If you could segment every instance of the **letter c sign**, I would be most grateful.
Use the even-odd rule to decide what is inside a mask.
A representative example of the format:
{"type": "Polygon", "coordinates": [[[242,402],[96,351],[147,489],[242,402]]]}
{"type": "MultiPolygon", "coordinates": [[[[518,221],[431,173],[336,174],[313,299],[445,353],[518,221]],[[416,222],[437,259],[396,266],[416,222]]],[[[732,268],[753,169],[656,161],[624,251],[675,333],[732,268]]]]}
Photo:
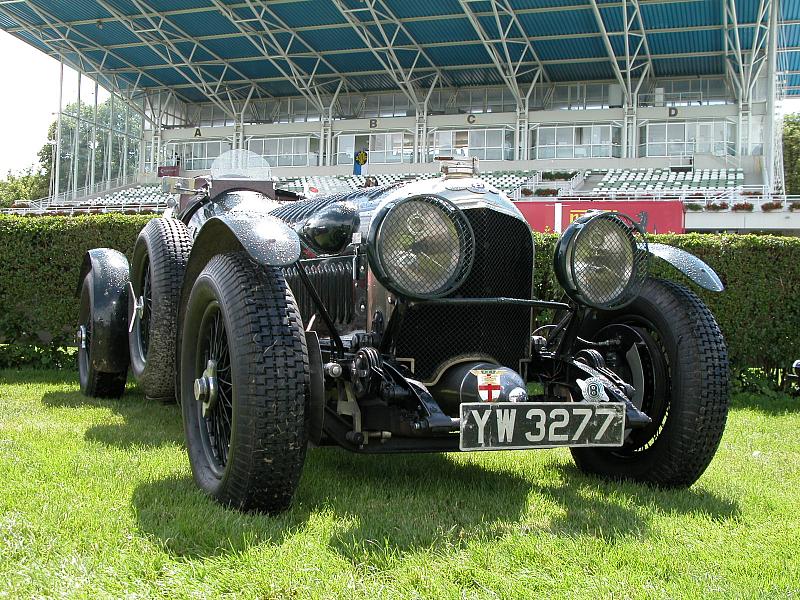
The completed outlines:
{"type": "Polygon", "coordinates": [[[476,122],[476,118],[474,114],[469,114],[466,119],[468,124],[473,124],[476,122]]]}

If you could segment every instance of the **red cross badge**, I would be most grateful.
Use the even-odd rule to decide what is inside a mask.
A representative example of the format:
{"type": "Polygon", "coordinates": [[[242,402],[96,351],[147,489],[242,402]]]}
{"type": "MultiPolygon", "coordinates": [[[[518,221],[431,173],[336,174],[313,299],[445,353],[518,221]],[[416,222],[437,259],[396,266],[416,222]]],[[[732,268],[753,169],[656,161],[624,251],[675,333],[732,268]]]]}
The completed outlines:
{"type": "Polygon", "coordinates": [[[500,376],[500,371],[494,370],[475,370],[471,372],[477,377],[478,385],[478,392],[482,401],[487,402],[495,402],[500,400],[500,394],[502,387],[499,382],[500,376]]]}

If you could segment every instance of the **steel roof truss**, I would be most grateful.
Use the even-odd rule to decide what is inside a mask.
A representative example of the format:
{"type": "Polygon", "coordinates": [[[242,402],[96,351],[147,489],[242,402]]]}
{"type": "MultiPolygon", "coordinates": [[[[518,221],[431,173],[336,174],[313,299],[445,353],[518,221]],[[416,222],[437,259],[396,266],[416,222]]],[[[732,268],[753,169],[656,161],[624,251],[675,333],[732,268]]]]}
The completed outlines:
{"type": "Polygon", "coordinates": [[[424,80],[433,80],[427,87],[432,88],[438,83],[449,82],[442,72],[429,57],[424,48],[414,40],[404,25],[389,8],[383,0],[360,0],[355,8],[348,5],[345,0],[333,0],[335,6],[399,88],[415,106],[418,113],[425,110],[424,80]],[[396,43],[401,35],[411,43],[402,47],[396,43]],[[400,53],[408,55],[410,60],[402,61],[400,53]]]}

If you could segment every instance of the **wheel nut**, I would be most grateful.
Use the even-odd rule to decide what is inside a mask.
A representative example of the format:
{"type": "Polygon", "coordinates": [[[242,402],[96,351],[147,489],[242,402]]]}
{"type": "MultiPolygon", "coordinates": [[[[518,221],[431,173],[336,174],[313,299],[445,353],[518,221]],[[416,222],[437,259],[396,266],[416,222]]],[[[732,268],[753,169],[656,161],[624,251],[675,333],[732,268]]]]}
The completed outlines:
{"type": "Polygon", "coordinates": [[[330,377],[334,378],[338,378],[342,376],[342,366],[337,363],[332,362],[324,365],[324,370],[326,374],[330,377]]]}
{"type": "Polygon", "coordinates": [[[194,393],[196,401],[204,403],[208,401],[210,392],[210,388],[206,377],[202,377],[195,380],[194,385],[194,393]]]}

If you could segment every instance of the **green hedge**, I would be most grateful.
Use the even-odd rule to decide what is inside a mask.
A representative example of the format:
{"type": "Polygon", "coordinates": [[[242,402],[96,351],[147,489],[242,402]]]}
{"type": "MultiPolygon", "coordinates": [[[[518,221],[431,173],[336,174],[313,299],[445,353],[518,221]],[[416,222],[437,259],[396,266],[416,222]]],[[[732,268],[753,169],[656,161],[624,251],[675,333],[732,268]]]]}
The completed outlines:
{"type": "Polygon", "coordinates": [[[74,217],[17,217],[0,215],[0,341],[0,366],[11,366],[22,363],[33,362],[45,365],[56,363],[63,359],[63,353],[58,349],[73,345],[78,308],[75,291],[84,253],[90,248],[109,247],[125,252],[130,257],[136,237],[143,226],[152,216],[101,215],[74,217]]]}
{"type": "MultiPolygon", "coordinates": [[[[112,247],[130,255],[136,236],[150,216],[104,215],[72,218],[56,217],[0,217],[0,365],[16,364],[32,357],[47,362],[61,348],[72,345],[78,306],[74,294],[83,253],[91,247],[112,247]]],[[[721,294],[706,292],[693,285],[715,313],[725,334],[735,366],[769,369],[784,368],[800,356],[800,239],[774,236],[710,235],[653,235],[654,240],[678,246],[701,257],[717,270],[728,290],[721,294]]],[[[550,234],[534,234],[537,246],[535,284],[538,298],[558,299],[561,293],[552,272],[551,257],[557,236],[550,234]]],[[[687,279],[655,258],[653,264],[655,274],[687,283],[687,279]]]]}
{"type": "MultiPolygon", "coordinates": [[[[771,371],[788,368],[800,356],[800,238],[763,235],[747,235],[673,234],[650,236],[650,240],[676,246],[701,258],[714,268],[726,286],[723,293],[709,292],[700,288],[665,262],[655,258],[650,262],[653,275],[678,281],[685,284],[699,294],[714,313],[724,333],[733,365],[738,368],[754,367],[771,371]]],[[[540,299],[559,300],[560,290],[552,270],[552,257],[557,235],[536,233],[536,251],[535,286],[540,299]]]]}

